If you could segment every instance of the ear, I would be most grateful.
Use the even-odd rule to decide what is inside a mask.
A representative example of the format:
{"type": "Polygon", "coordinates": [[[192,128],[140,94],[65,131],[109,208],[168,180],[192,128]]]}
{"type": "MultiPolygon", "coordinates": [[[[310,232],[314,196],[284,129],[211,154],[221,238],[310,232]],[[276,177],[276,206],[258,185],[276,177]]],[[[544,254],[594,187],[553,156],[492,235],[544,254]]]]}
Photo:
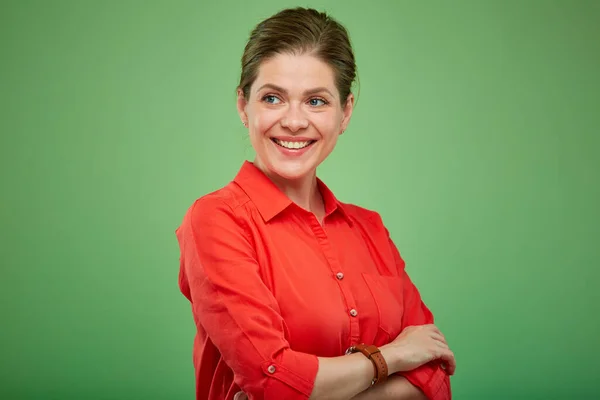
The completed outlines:
{"type": "Polygon", "coordinates": [[[242,89],[238,88],[237,91],[237,110],[241,120],[244,125],[247,126],[248,124],[248,117],[246,111],[247,102],[243,93],[242,89]]]}
{"type": "Polygon", "coordinates": [[[353,112],[354,102],[354,96],[351,92],[347,97],[343,110],[343,116],[341,124],[341,130],[340,134],[342,134],[347,128],[351,118],[353,112]]]}

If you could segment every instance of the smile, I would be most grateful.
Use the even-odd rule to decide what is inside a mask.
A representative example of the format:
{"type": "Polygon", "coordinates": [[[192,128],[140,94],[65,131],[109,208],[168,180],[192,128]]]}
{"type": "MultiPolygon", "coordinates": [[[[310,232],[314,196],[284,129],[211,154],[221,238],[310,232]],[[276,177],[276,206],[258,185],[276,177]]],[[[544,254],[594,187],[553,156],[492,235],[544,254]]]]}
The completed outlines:
{"type": "Polygon", "coordinates": [[[271,138],[272,141],[278,145],[282,147],[287,149],[294,150],[302,149],[310,145],[315,142],[314,140],[304,141],[298,142],[300,141],[283,141],[275,138],[271,138]]]}

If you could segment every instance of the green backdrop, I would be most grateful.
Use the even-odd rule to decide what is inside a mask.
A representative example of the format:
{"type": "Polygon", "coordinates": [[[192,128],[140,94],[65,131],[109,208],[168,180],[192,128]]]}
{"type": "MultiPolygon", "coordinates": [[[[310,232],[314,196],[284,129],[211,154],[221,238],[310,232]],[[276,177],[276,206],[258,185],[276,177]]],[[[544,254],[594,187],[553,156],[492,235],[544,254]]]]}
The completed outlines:
{"type": "MultiPolygon", "coordinates": [[[[457,355],[458,369],[452,381],[456,399],[600,399],[597,364],[600,353],[599,249],[600,245],[600,1],[350,1],[300,2],[330,12],[349,28],[356,52],[360,79],[359,101],[349,128],[319,173],[340,199],[380,211],[406,261],[408,269],[457,355]]],[[[225,185],[253,152],[234,108],[241,53],[250,30],[258,21],[295,2],[287,1],[112,1],[1,1],[0,6],[0,170],[2,194],[0,200],[0,399],[193,399],[194,389],[191,353],[194,330],[190,307],[177,288],[178,249],[174,233],[187,207],[201,195],[225,185]]]]}

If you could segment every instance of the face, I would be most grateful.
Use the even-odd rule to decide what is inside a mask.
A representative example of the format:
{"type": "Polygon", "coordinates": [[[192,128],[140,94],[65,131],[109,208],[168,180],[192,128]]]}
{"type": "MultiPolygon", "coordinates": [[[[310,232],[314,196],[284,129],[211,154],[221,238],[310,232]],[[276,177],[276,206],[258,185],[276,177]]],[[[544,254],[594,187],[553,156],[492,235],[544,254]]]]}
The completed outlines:
{"type": "Polygon", "coordinates": [[[351,116],[354,96],[350,95],[343,103],[334,82],[334,71],[324,62],[308,54],[301,55],[279,54],[261,64],[256,80],[251,86],[248,101],[239,89],[237,103],[238,111],[243,122],[247,122],[251,142],[256,154],[255,165],[272,178],[287,180],[298,180],[315,177],[317,167],[333,150],[339,136],[346,128],[351,116]]]}

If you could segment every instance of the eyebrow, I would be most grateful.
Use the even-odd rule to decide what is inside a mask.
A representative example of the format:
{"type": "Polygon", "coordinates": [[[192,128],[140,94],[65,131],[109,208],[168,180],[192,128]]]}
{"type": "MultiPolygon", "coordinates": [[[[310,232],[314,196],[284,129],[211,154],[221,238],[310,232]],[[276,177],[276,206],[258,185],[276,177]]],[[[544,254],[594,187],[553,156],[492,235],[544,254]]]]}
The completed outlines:
{"type": "MultiPolygon", "coordinates": [[[[327,92],[330,96],[335,97],[333,93],[326,88],[324,87],[318,87],[316,88],[308,89],[303,93],[305,96],[323,92],[327,92]]],[[[280,92],[287,95],[288,91],[285,89],[279,86],[273,84],[267,83],[257,89],[257,92],[261,91],[262,89],[269,88],[280,92]]]]}

